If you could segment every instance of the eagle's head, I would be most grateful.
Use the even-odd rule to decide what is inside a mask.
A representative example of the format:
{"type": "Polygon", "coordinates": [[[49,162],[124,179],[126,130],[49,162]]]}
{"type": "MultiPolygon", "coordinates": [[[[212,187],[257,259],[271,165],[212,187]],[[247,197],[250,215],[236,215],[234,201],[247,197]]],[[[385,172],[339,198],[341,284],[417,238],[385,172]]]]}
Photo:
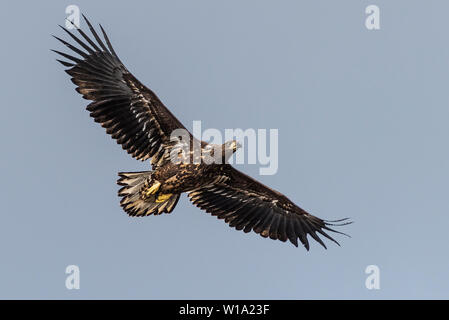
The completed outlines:
{"type": "Polygon", "coordinates": [[[218,163],[222,164],[227,162],[232,155],[240,148],[243,146],[235,140],[230,140],[232,141],[228,141],[221,145],[215,144],[208,144],[203,151],[207,155],[207,159],[206,163],[218,163]]]}

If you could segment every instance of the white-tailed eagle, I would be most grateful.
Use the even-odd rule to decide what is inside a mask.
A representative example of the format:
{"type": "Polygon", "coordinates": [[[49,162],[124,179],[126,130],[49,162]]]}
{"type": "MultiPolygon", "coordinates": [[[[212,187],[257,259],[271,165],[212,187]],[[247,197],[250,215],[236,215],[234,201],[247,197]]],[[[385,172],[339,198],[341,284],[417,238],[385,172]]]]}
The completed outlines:
{"type": "Polygon", "coordinates": [[[224,221],[234,228],[246,232],[254,231],[263,237],[285,241],[289,240],[293,245],[298,246],[298,239],[309,250],[308,235],[326,248],[319,234],[337,243],[327,232],[338,232],[330,227],[344,225],[350,223],[345,219],[333,221],[323,220],[310,214],[296,205],[282,194],[264,185],[232,167],[227,161],[240,145],[235,141],[230,141],[218,146],[198,141],[188,132],[191,142],[186,154],[175,150],[178,144],[170,138],[173,131],[177,129],[188,131],[151,90],[146,87],[131,74],[117,56],[103,28],[100,26],[104,40],[101,39],[88,20],[83,16],[93,36],[93,40],[78,28],[79,37],[62,27],[79,47],[55,37],[79,57],[53,50],[66,60],[57,60],[65,66],[77,90],[85,99],[93,101],[86,107],[92,117],[134,158],[142,161],[151,159],[152,171],[119,173],[118,184],[122,186],[118,193],[121,198],[121,207],[131,216],[146,216],[172,212],[178,201],[181,193],[187,193],[193,204],[224,221]],[[205,154],[214,149],[216,157],[223,160],[206,164],[204,161],[173,161],[173,153],[182,155],[183,160],[195,160],[194,148],[195,142],[205,154]]]}

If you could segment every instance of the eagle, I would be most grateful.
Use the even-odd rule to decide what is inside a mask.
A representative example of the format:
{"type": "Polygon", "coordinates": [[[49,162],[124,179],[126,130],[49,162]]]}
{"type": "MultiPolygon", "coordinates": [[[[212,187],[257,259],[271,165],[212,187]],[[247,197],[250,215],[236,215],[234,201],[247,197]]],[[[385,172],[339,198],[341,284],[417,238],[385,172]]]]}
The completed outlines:
{"type": "Polygon", "coordinates": [[[213,145],[196,139],[170,111],[153,92],[132,75],[118,57],[103,27],[99,25],[103,37],[103,41],[84,14],[84,20],[91,33],[91,37],[72,23],[78,35],[60,26],[79,47],[58,37],[53,36],[72,51],[70,55],[61,51],[51,50],[64,58],[55,59],[64,66],[76,88],[83,98],[92,101],[86,108],[95,122],[99,123],[114,140],[135,159],[143,161],[150,160],[151,171],[135,172],[120,172],[118,182],[121,187],[117,194],[121,197],[120,205],[129,216],[137,217],[172,213],[182,193],[186,193],[193,204],[212,215],[224,220],[229,226],[247,233],[252,231],[263,237],[285,242],[289,240],[294,246],[298,247],[298,239],[308,251],[310,249],[308,236],[327,248],[320,235],[340,245],[328,232],[346,234],[334,229],[335,226],[341,226],[351,223],[348,218],[330,221],[321,219],[307,212],[288,199],[285,195],[266,186],[231,166],[228,160],[241,145],[236,140],[228,141],[221,145],[213,145]],[[190,142],[173,139],[172,132],[183,131],[190,142]],[[205,161],[205,155],[220,161],[205,161]]]}

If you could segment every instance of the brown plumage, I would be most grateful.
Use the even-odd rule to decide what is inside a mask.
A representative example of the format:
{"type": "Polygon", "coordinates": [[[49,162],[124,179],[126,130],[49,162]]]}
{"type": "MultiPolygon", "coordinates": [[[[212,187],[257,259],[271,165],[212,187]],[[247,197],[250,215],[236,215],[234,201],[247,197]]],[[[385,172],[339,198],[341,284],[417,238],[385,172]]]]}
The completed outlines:
{"type": "Polygon", "coordinates": [[[337,243],[326,231],[341,233],[329,227],[349,224],[346,219],[334,221],[323,220],[308,213],[296,205],[282,194],[262,184],[232,167],[227,161],[240,145],[233,140],[219,146],[196,140],[164,105],[155,94],[136,79],[126,68],[116,54],[104,30],[100,27],[105,43],[100,37],[87,19],[83,16],[95,40],[90,39],[82,30],[77,29],[82,39],[61,27],[83,50],[57,37],[56,38],[80,57],[52,50],[70,61],[57,60],[69,69],[65,70],[71,77],[72,82],[77,86],[76,90],[86,99],[93,101],[86,107],[90,114],[132,157],[143,161],[151,159],[152,171],[119,173],[118,184],[122,186],[119,192],[122,208],[131,216],[145,216],[172,212],[178,201],[181,193],[186,192],[193,204],[225,221],[232,227],[245,232],[254,231],[262,236],[283,241],[289,241],[298,247],[298,239],[309,250],[308,234],[326,248],[319,234],[337,243]],[[171,133],[178,129],[185,131],[191,142],[188,146],[171,139],[171,133]],[[222,161],[208,164],[203,161],[203,153],[218,155],[222,161]],[[194,145],[199,145],[202,152],[199,158],[194,151],[194,145]],[[173,161],[173,154],[180,157],[180,162],[173,161]],[[183,146],[187,152],[180,152],[183,146]]]}

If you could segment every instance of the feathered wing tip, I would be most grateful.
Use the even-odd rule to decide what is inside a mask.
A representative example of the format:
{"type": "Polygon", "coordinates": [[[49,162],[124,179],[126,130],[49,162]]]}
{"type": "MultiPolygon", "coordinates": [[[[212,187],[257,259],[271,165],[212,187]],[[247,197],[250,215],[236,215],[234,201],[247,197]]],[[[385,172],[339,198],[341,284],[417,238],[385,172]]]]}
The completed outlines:
{"type": "MultiPolygon", "coordinates": [[[[310,247],[307,237],[308,234],[322,246],[326,249],[328,248],[317,234],[318,233],[340,246],[340,243],[327,233],[326,231],[335,233],[350,237],[348,234],[341,232],[330,227],[338,227],[354,223],[347,218],[336,220],[323,220],[312,215],[307,215],[306,219],[308,223],[303,224],[310,227],[308,229],[301,237],[301,233],[299,237],[302,244],[303,244],[307,251],[309,251],[310,247]]],[[[290,239],[290,240],[295,246],[299,246],[295,242],[290,239]]]]}
{"type": "MultiPolygon", "coordinates": [[[[84,17],[87,24],[93,36],[89,36],[80,29],[70,31],[60,26],[70,37],[73,45],[55,36],[57,40],[67,47],[70,54],[54,50],[59,55],[63,57],[59,62],[67,68],[65,72],[71,76],[71,80],[76,86],[75,90],[85,99],[92,101],[86,108],[92,118],[103,127],[126,152],[138,160],[144,161],[152,157],[161,147],[164,137],[163,130],[159,130],[160,124],[150,109],[155,108],[167,109],[161,104],[156,105],[151,103],[144,97],[145,93],[152,94],[149,90],[141,85],[120,61],[111,44],[103,28],[101,28],[105,40],[101,39],[88,20],[84,17]]],[[[168,113],[164,119],[168,122],[174,119],[168,113]]]]}
{"type": "Polygon", "coordinates": [[[169,198],[162,202],[156,202],[156,198],[154,195],[144,199],[141,194],[142,189],[152,184],[151,171],[145,171],[143,172],[120,172],[117,184],[123,187],[118,191],[118,195],[123,198],[121,199],[120,204],[124,211],[128,213],[131,216],[147,216],[152,214],[157,215],[164,213],[171,213],[179,200],[180,194],[174,194],[169,198]]]}
{"type": "MultiPolygon", "coordinates": [[[[77,48],[65,41],[53,35],[53,37],[62,43],[70,49],[78,54],[85,59],[89,55],[101,52],[106,52],[110,54],[115,58],[121,63],[119,58],[114,50],[110,41],[105,31],[101,25],[99,25],[105,42],[105,44],[84,14],[81,15],[88,26],[90,31],[95,39],[97,43],[96,43],[84,32],[79,28],[78,29],[72,21],[68,20],[75,28],[81,36],[89,45],[84,42],[67,29],[60,25],[58,26],[62,29],[77,43],[84,49],[88,52],[85,52],[77,48]]],[[[76,63],[82,62],[80,59],[56,50],[51,50],[61,56],[76,63]]],[[[67,67],[71,67],[75,65],[69,62],[57,59],[57,61],[67,67]]]]}
{"type": "Polygon", "coordinates": [[[278,206],[278,202],[274,205],[267,205],[267,201],[262,201],[256,197],[247,197],[243,188],[238,191],[226,186],[221,185],[207,188],[201,188],[191,191],[188,195],[193,204],[229,224],[230,227],[240,230],[246,233],[253,231],[263,237],[284,242],[289,241],[297,247],[301,242],[308,251],[310,247],[309,241],[311,237],[326,249],[326,245],[321,237],[325,237],[338,245],[340,244],[329,234],[332,232],[347,235],[332,228],[352,223],[346,219],[334,221],[323,220],[306,212],[298,207],[296,212],[288,211],[283,207],[278,206]]]}
{"type": "Polygon", "coordinates": [[[342,218],[344,219],[332,220],[323,220],[327,225],[340,226],[348,225],[353,223],[354,222],[349,219],[351,218],[342,218]]]}

